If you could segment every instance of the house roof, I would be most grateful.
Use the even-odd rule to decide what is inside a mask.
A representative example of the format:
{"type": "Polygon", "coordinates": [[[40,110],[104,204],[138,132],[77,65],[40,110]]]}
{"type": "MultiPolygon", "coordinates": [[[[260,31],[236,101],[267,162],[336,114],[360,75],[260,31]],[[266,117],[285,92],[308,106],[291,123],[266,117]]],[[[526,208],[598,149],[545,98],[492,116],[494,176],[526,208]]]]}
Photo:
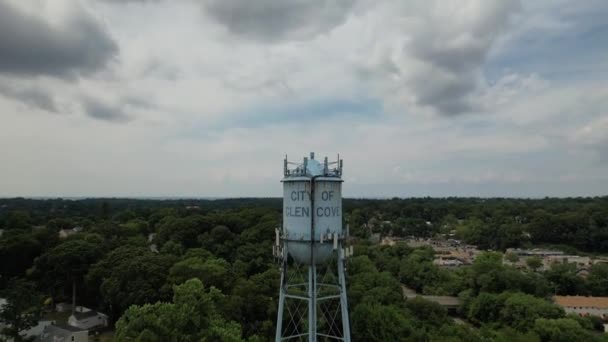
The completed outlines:
{"type": "Polygon", "coordinates": [[[58,330],[56,329],[63,330],[73,332],[85,331],[87,329],[83,329],[65,324],[54,324],[47,327],[51,329],[58,330]]]}
{"type": "Polygon", "coordinates": [[[52,325],[45,326],[43,332],[36,340],[42,342],[53,342],[59,340],[68,341],[69,337],[76,333],[83,333],[88,334],[88,330],[75,327],[64,324],[50,324],[52,325]]]}
{"type": "Polygon", "coordinates": [[[96,311],[92,310],[91,311],[81,312],[76,312],[74,313],[74,317],[78,320],[84,319],[97,316],[100,314],[96,311]]]}
{"type": "Polygon", "coordinates": [[[603,309],[608,309],[608,297],[596,297],[574,296],[554,296],[553,299],[555,303],[563,307],[591,307],[603,309]]]}

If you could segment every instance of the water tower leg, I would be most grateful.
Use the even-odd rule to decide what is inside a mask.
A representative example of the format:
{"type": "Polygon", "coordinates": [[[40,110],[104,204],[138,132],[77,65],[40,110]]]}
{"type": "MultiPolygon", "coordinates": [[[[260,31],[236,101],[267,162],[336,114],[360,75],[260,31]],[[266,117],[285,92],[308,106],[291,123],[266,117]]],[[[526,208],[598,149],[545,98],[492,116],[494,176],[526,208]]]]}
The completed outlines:
{"type": "Polygon", "coordinates": [[[308,295],[309,303],[308,316],[309,333],[308,331],[309,338],[309,342],[316,342],[316,332],[317,334],[316,325],[317,321],[316,310],[316,268],[314,264],[309,267],[309,275],[308,295]]]}
{"type": "Polygon", "coordinates": [[[343,327],[343,336],[345,342],[351,342],[350,329],[348,307],[347,300],[346,283],[345,278],[344,259],[342,254],[342,257],[338,258],[338,266],[339,280],[341,289],[340,294],[341,307],[341,311],[343,327]]]}
{"type": "Polygon", "coordinates": [[[280,289],[279,301],[277,317],[277,322],[275,338],[275,342],[280,342],[282,335],[282,326],[283,316],[285,297],[285,285],[284,283],[285,267],[284,263],[281,268],[281,272],[280,289]]]}

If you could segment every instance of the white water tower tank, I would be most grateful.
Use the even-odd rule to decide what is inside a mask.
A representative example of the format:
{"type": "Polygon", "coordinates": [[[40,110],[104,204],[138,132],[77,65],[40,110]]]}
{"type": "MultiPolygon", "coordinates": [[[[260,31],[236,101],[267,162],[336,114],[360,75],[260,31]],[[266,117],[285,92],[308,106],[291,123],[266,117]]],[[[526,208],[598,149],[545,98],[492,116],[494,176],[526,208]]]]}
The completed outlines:
{"type": "Polygon", "coordinates": [[[314,153],[310,153],[310,159],[306,158],[294,169],[289,169],[290,164],[285,158],[283,185],[284,194],[283,203],[283,234],[287,251],[291,257],[299,263],[306,264],[320,264],[329,258],[336,247],[336,240],[343,238],[342,223],[342,201],[341,190],[342,160],[328,164],[327,157],[322,164],[314,158],[314,153]]]}

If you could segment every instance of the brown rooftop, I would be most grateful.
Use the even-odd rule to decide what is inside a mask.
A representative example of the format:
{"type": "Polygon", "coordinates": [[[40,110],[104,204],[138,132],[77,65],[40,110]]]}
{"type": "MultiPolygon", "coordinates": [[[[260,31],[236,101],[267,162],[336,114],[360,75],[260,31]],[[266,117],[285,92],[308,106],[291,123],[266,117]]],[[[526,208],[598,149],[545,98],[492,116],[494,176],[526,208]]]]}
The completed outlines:
{"type": "Polygon", "coordinates": [[[608,297],[596,297],[574,296],[554,296],[553,301],[557,304],[563,307],[593,307],[603,309],[608,309],[608,297]]]}

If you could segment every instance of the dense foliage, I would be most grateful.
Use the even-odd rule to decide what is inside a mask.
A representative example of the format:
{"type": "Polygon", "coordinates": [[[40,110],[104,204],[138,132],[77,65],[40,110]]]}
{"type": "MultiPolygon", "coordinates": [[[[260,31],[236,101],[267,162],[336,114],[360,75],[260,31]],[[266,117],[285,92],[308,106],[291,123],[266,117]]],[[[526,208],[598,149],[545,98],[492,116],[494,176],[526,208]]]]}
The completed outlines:
{"type": "MultiPolygon", "coordinates": [[[[0,297],[7,298],[8,304],[0,312],[0,323],[6,324],[4,334],[19,339],[18,332],[30,326],[54,303],[69,301],[75,289],[78,303],[108,313],[120,341],[266,341],[274,338],[280,272],[271,257],[274,230],[280,223],[281,199],[185,200],[150,200],[104,199],[66,200],[0,199],[0,297]]],[[[534,272],[539,266],[536,260],[529,261],[530,270],[523,271],[503,264],[501,251],[509,247],[562,244],[562,248],[590,253],[608,253],[608,198],[522,200],[518,199],[426,199],[344,200],[346,218],[352,234],[358,238],[354,256],[348,263],[348,289],[352,333],[356,341],[591,341],[603,339],[596,331],[601,325],[594,319],[568,316],[548,300],[554,294],[608,296],[608,264],[595,264],[583,280],[570,265],[564,264],[545,272],[534,272]],[[430,248],[411,248],[403,243],[390,247],[371,242],[373,235],[428,237],[444,233],[495,251],[481,254],[471,266],[450,270],[439,268],[433,263],[434,253],[430,248]],[[438,304],[419,298],[404,300],[402,294],[403,285],[423,294],[459,296],[462,304],[458,311],[450,314],[438,304]]]]}

